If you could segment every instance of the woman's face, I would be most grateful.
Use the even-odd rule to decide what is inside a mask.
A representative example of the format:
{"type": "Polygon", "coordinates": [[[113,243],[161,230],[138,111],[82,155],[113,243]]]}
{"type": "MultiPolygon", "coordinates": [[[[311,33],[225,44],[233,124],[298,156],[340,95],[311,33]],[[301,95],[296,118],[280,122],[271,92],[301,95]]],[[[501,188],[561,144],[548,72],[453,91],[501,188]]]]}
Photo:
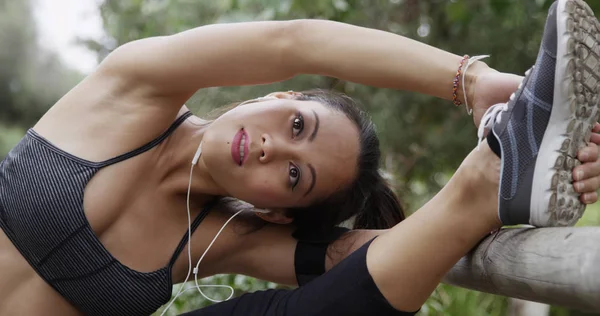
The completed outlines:
{"type": "Polygon", "coordinates": [[[301,101],[290,99],[274,99],[239,106],[221,116],[208,127],[203,138],[203,146],[202,159],[215,183],[230,196],[240,199],[261,208],[281,208],[306,206],[325,198],[350,183],[356,174],[359,145],[358,129],[343,113],[334,111],[317,101],[301,101]]]}

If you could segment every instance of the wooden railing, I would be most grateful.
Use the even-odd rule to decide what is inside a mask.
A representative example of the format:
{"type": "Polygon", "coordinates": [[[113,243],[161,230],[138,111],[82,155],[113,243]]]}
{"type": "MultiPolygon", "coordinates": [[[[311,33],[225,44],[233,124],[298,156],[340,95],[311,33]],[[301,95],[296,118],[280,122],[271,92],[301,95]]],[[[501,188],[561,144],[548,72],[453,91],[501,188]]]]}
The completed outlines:
{"type": "Polygon", "coordinates": [[[470,253],[461,259],[445,277],[444,283],[484,292],[554,305],[569,307],[579,310],[600,312],[600,227],[571,227],[567,228],[514,228],[504,229],[487,237],[470,253]]]}

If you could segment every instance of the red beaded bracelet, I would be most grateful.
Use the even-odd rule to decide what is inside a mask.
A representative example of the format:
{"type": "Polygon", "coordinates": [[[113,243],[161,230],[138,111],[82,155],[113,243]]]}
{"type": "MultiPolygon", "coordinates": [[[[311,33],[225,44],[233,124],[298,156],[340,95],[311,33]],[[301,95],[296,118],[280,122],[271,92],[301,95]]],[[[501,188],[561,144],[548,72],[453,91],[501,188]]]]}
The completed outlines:
{"type": "Polygon", "coordinates": [[[458,88],[460,80],[461,73],[464,62],[469,59],[469,55],[464,55],[462,61],[461,59],[455,78],[454,76],[453,85],[453,101],[454,105],[459,106],[463,103],[458,99],[458,88]]]}

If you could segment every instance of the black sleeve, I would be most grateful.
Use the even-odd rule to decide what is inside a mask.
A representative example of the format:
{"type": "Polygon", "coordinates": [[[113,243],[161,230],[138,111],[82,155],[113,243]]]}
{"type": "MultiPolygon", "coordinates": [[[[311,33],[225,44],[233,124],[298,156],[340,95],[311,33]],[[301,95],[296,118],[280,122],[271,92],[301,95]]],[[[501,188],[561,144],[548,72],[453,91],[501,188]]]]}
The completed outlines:
{"type": "Polygon", "coordinates": [[[318,232],[297,230],[292,236],[298,240],[295,252],[295,266],[296,278],[299,286],[303,286],[312,280],[325,273],[325,262],[328,246],[334,241],[338,239],[344,234],[350,230],[346,228],[336,227],[334,229],[326,232],[318,232]]]}
{"type": "Polygon", "coordinates": [[[373,280],[367,268],[366,259],[367,250],[372,241],[369,241],[329,271],[302,287],[292,290],[269,290],[246,294],[223,303],[219,303],[184,315],[189,316],[374,316],[413,316],[417,312],[400,312],[393,308],[382,295],[373,280]]]}

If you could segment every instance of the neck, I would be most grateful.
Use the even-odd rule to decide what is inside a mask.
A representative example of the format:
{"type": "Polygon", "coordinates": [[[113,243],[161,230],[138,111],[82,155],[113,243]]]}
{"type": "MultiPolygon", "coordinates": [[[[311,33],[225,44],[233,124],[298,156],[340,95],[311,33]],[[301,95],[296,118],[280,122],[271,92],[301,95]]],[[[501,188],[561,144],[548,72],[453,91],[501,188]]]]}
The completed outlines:
{"type": "Polygon", "coordinates": [[[190,173],[192,170],[191,188],[190,193],[193,200],[198,201],[204,201],[216,196],[221,196],[225,195],[224,191],[215,183],[202,160],[201,156],[196,165],[192,165],[192,161],[199,145],[202,141],[208,122],[194,116],[189,118],[187,124],[183,124],[180,128],[181,129],[180,136],[170,141],[168,146],[162,153],[163,161],[161,169],[166,170],[163,180],[169,187],[179,195],[186,195],[190,181],[190,173]]]}

